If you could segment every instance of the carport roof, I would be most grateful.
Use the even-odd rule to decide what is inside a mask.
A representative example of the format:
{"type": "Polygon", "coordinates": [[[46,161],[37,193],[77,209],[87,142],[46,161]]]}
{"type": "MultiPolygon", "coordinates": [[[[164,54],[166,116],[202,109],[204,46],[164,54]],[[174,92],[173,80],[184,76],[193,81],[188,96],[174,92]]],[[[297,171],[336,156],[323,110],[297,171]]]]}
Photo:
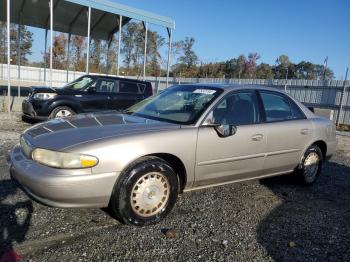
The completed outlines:
{"type": "MultiPolygon", "coordinates": [[[[123,16],[123,25],[127,24],[131,19],[135,19],[164,27],[171,29],[175,29],[175,21],[169,18],[120,4],[104,0],[54,0],[54,30],[59,32],[70,33],[83,36],[87,36],[87,23],[88,25],[87,11],[88,7],[92,7],[91,22],[91,29],[90,33],[92,38],[96,38],[104,40],[108,40],[115,33],[119,30],[119,15],[123,16]]],[[[12,23],[21,24],[45,29],[49,28],[50,14],[49,4],[50,0],[17,0],[11,1],[11,13],[10,15],[12,23]]],[[[6,21],[6,0],[0,0],[0,10],[4,10],[0,14],[0,21],[6,21]]]]}

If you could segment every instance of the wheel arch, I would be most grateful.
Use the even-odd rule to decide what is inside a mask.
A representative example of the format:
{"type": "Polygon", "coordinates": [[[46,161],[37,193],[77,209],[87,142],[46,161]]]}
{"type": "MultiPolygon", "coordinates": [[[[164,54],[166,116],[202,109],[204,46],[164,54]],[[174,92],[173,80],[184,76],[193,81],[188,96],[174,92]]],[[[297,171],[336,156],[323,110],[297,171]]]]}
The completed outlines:
{"type": "Polygon", "coordinates": [[[154,156],[159,158],[167,162],[173,168],[179,179],[179,192],[182,193],[186,185],[187,181],[187,174],[185,166],[181,159],[176,156],[172,154],[166,153],[154,153],[156,154],[151,154],[146,156],[154,156]]]}
{"type": "Polygon", "coordinates": [[[49,112],[50,112],[50,114],[58,107],[68,107],[74,111],[76,113],[80,113],[81,111],[79,106],[74,103],[71,102],[66,100],[62,100],[64,101],[56,101],[51,104],[49,112]]]}
{"type": "Polygon", "coordinates": [[[327,145],[325,141],[321,140],[319,140],[315,141],[312,145],[317,145],[320,149],[322,153],[323,159],[326,159],[327,151],[327,145]]]}
{"type": "Polygon", "coordinates": [[[126,170],[140,161],[145,157],[156,157],[168,163],[174,170],[178,177],[179,181],[179,193],[182,193],[186,186],[187,182],[187,175],[186,168],[184,164],[181,159],[173,154],[169,153],[149,153],[151,154],[142,155],[131,161],[124,167],[122,173],[126,170]]]}

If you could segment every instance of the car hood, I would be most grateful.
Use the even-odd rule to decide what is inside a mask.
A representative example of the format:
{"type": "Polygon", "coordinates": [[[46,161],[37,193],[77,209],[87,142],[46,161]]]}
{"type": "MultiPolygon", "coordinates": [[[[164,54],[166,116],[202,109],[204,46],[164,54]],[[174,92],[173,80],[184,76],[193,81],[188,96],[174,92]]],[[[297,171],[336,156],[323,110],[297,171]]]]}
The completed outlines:
{"type": "Polygon", "coordinates": [[[114,137],[124,136],[149,132],[154,132],[163,130],[180,128],[180,125],[152,120],[140,117],[123,114],[119,114],[115,112],[107,112],[103,113],[94,113],[77,115],[67,118],[55,119],[42,123],[36,125],[26,130],[24,133],[25,138],[35,147],[44,148],[54,150],[61,150],[78,144],[100,139],[114,137]]]}
{"type": "Polygon", "coordinates": [[[47,86],[32,86],[30,87],[30,91],[32,94],[39,93],[53,93],[57,91],[57,88],[51,87],[53,88],[51,88],[47,86]]]}

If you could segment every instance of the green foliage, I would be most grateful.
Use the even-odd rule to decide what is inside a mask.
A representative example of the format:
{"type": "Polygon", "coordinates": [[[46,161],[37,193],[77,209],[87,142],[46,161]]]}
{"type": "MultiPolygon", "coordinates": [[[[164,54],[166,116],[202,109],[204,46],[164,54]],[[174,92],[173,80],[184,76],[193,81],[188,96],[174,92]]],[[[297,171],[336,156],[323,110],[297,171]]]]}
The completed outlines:
{"type": "MultiPolygon", "coordinates": [[[[18,34],[19,25],[14,24],[10,24],[10,41],[11,49],[10,54],[11,60],[11,64],[18,64],[18,54],[17,50],[18,46],[18,40],[20,44],[20,61],[22,65],[28,64],[28,60],[27,56],[33,53],[31,50],[33,42],[33,33],[29,31],[26,26],[20,26],[20,39],[18,39],[18,34]]],[[[7,48],[6,44],[7,34],[7,26],[5,22],[0,22],[0,63],[7,63],[7,48]]]]}
{"type": "Polygon", "coordinates": [[[181,42],[182,50],[183,54],[182,55],[179,59],[180,62],[186,65],[187,69],[191,69],[191,68],[196,66],[198,61],[198,58],[196,54],[193,50],[193,46],[195,42],[195,39],[193,38],[186,37],[184,41],[181,42]]]}

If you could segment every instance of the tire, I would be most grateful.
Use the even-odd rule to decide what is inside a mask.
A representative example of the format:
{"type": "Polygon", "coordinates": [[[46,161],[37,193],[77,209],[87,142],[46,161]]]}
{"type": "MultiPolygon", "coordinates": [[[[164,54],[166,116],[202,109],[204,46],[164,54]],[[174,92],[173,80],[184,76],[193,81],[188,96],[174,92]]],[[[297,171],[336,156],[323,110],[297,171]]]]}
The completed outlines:
{"type": "Polygon", "coordinates": [[[49,119],[59,118],[69,116],[76,114],[70,107],[64,106],[61,106],[54,108],[51,113],[49,117],[49,119]]]}
{"type": "Polygon", "coordinates": [[[316,145],[311,145],[306,151],[300,164],[296,172],[300,181],[301,182],[305,185],[311,185],[315,183],[320,175],[322,169],[323,159],[323,155],[321,149],[316,145]]]}
{"type": "Polygon", "coordinates": [[[179,182],[178,177],[170,165],[165,161],[157,157],[143,157],[136,161],[121,174],[114,187],[109,206],[110,211],[114,217],[123,223],[139,226],[151,225],[160,222],[171,210],[177,201],[179,182]]]}

